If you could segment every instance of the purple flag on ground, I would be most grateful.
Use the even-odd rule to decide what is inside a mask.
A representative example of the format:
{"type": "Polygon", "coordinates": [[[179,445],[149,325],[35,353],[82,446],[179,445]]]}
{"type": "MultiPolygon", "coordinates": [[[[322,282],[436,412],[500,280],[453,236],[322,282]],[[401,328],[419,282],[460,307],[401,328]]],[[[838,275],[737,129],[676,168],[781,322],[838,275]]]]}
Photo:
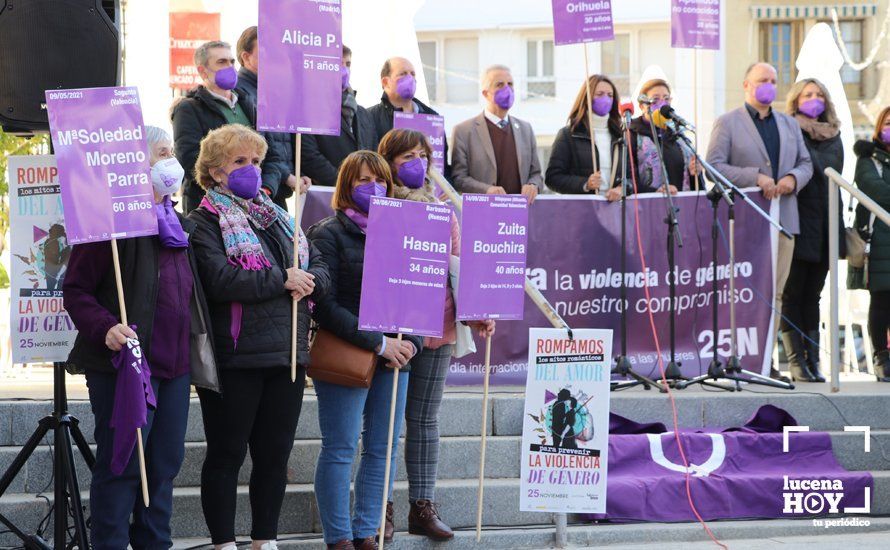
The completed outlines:
{"type": "Polygon", "coordinates": [[[720,0],[671,0],[671,29],[672,47],[677,48],[710,49],[715,50],[720,49],[720,0]]]}
{"type": "Polygon", "coordinates": [[[574,0],[552,0],[555,45],[614,40],[614,33],[611,0],[593,0],[581,2],[574,0]]]}
{"type": "Polygon", "coordinates": [[[127,345],[114,355],[112,360],[117,373],[113,410],[110,425],[114,432],[111,470],[114,475],[119,475],[123,472],[130,460],[136,443],[137,429],[143,427],[147,424],[148,407],[156,408],[156,399],[150,380],[151,374],[149,365],[144,357],[138,339],[128,339],[127,345]]]}
{"type": "Polygon", "coordinates": [[[258,36],[259,58],[263,69],[259,74],[258,86],[257,129],[267,131],[332,135],[339,135],[341,122],[341,80],[340,67],[342,60],[341,21],[341,0],[259,0],[258,36]]]}
{"type": "Polygon", "coordinates": [[[394,112],[393,128],[406,128],[416,130],[426,135],[433,152],[432,164],[440,173],[444,173],[445,165],[445,155],[444,151],[445,133],[444,117],[438,115],[434,115],[419,113],[414,113],[394,112]]]}
{"type": "Polygon", "coordinates": [[[435,204],[375,197],[371,203],[365,248],[359,319],[359,328],[363,330],[415,334],[440,338],[443,334],[445,296],[451,246],[451,227],[453,214],[449,205],[435,204]]]}
{"type": "Polygon", "coordinates": [[[138,93],[135,87],[62,89],[45,91],[50,130],[59,174],[67,237],[69,244],[76,244],[157,234],[157,220],[154,210],[154,199],[149,175],[150,169],[138,93]]]}
{"type": "Polygon", "coordinates": [[[461,218],[462,231],[460,272],[457,295],[457,319],[461,321],[485,319],[522,319],[524,308],[524,291],[528,233],[528,202],[526,197],[511,195],[464,194],[461,218]]]}

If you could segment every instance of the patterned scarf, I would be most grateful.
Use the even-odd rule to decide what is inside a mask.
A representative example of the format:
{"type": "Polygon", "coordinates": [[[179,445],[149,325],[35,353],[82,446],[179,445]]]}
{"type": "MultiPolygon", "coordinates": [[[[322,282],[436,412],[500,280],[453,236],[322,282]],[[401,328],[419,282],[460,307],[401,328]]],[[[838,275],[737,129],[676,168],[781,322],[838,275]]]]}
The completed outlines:
{"type": "MultiPolygon", "coordinates": [[[[228,191],[221,191],[216,188],[208,190],[201,204],[217,214],[227,257],[231,264],[247,270],[257,271],[271,268],[272,264],[265,255],[261,244],[251,224],[263,229],[267,229],[276,223],[280,223],[288,238],[293,240],[295,220],[288,212],[272,202],[270,198],[261,192],[255,198],[248,200],[237,198],[228,191]]],[[[300,253],[301,266],[304,264],[304,252],[301,246],[300,253]]],[[[308,263],[308,247],[307,249],[305,263],[308,263]]]]}

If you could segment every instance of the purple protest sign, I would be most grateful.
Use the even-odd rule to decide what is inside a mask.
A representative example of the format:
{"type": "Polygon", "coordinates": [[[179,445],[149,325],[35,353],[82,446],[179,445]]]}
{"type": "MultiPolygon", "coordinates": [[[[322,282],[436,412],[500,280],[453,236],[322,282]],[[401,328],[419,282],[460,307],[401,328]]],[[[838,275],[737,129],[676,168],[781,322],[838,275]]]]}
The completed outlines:
{"type": "Polygon", "coordinates": [[[396,333],[405,333],[436,337],[442,337],[444,325],[444,305],[450,255],[452,214],[450,206],[376,197],[372,199],[367,230],[359,320],[359,329],[396,333]]]}
{"type": "Polygon", "coordinates": [[[444,173],[445,165],[445,154],[444,150],[445,136],[444,116],[417,113],[406,113],[398,111],[394,113],[393,127],[397,129],[404,128],[415,130],[420,132],[427,136],[428,140],[433,151],[432,165],[441,173],[444,173]]]}
{"type": "Polygon", "coordinates": [[[522,319],[524,308],[524,293],[528,222],[528,202],[524,196],[506,195],[464,194],[462,203],[461,226],[461,257],[457,296],[457,319],[462,321],[486,319],[522,319]]]}
{"type": "Polygon", "coordinates": [[[68,243],[75,244],[157,234],[157,220],[154,210],[154,198],[149,175],[148,148],[144,137],[143,120],[137,89],[133,87],[111,87],[46,91],[48,118],[59,174],[62,200],[68,243]]]}
{"type": "Polygon", "coordinates": [[[341,0],[259,0],[258,34],[259,60],[264,69],[259,73],[258,86],[257,129],[267,131],[336,135],[340,135],[341,113],[341,82],[340,67],[342,60],[341,21],[341,0]]]}
{"type": "Polygon", "coordinates": [[[554,31],[554,41],[556,45],[561,45],[587,42],[608,41],[614,39],[614,33],[611,0],[594,0],[580,2],[576,0],[552,0],[552,4],[554,31]]]}
{"type": "Polygon", "coordinates": [[[671,5],[671,45],[675,48],[710,49],[715,50],[720,49],[720,0],[672,0],[671,5]]]}

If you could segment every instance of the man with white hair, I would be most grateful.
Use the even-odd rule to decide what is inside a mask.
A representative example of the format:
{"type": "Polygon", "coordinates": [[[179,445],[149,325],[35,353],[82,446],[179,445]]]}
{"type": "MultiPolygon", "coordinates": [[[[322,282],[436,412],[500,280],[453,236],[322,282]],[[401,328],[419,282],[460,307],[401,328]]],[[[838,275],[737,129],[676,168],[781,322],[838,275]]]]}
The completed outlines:
{"type": "Polygon", "coordinates": [[[532,203],[544,183],[537,151],[535,134],[530,124],[508,114],[514,102],[514,82],[509,68],[503,65],[494,65],[486,69],[482,81],[482,94],[487,104],[481,114],[461,123],[454,128],[452,143],[452,175],[455,187],[461,192],[499,194],[523,194],[532,203]]]}

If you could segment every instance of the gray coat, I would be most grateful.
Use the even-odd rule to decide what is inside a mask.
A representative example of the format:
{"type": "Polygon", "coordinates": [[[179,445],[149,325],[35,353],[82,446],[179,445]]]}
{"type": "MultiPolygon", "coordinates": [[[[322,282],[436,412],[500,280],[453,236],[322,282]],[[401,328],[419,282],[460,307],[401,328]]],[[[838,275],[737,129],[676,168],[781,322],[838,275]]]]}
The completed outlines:
{"type": "MultiPolygon", "coordinates": [[[[758,174],[763,174],[772,177],[773,172],[768,153],[747,109],[743,106],[721,116],[716,120],[710,139],[706,160],[738,187],[753,187],[757,185],[758,174]]],[[[797,182],[794,193],[782,196],[780,200],[780,222],[791,234],[798,234],[800,230],[797,195],[811,180],[813,168],[811,160],[798,124],[792,117],[774,110],[780,141],[780,154],[778,178],[791,174],[797,182]]]]}
{"type": "MultiPolygon", "coordinates": [[[[497,169],[494,151],[484,114],[480,114],[455,126],[452,139],[451,174],[455,188],[462,193],[484,193],[495,184],[497,177],[497,169]]],[[[512,125],[517,152],[519,173],[522,179],[521,185],[534,184],[542,191],[544,181],[537,153],[536,139],[531,124],[510,115],[509,120],[512,125]]]]}

